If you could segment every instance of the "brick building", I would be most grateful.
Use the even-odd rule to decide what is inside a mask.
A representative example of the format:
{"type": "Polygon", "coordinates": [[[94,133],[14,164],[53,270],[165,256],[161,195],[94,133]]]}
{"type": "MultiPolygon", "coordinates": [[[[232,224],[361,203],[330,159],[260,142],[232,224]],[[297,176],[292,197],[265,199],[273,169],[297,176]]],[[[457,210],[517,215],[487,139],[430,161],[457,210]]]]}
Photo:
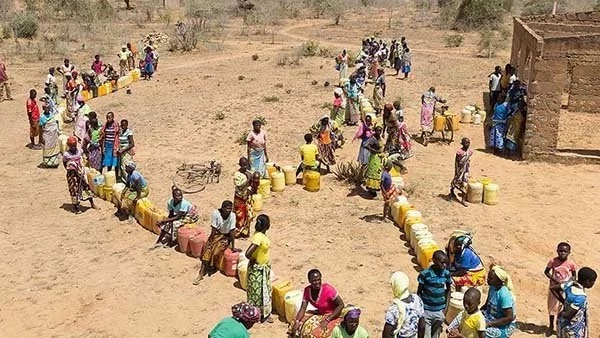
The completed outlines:
{"type": "MultiPolygon", "coordinates": [[[[577,147],[568,147],[562,150],[559,146],[559,128],[563,114],[570,114],[568,120],[581,117],[582,120],[600,118],[600,10],[590,12],[547,15],[514,18],[514,27],[511,56],[511,65],[516,66],[519,78],[528,85],[528,113],[526,121],[522,151],[522,158],[527,159],[571,160],[584,159],[600,159],[600,144],[592,145],[590,152],[589,144],[594,142],[587,140],[587,149],[583,151],[577,147]]],[[[588,126],[590,133],[594,133],[598,126],[588,126]]]]}

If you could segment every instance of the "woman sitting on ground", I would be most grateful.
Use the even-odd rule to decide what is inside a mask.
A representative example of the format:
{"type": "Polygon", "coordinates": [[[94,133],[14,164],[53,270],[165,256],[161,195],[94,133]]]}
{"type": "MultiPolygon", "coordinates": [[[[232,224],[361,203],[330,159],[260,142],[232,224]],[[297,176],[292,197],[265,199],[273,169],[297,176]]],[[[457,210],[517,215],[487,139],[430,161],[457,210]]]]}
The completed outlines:
{"type": "Polygon", "coordinates": [[[489,286],[489,290],[486,302],[482,308],[482,311],[486,320],[486,337],[493,338],[507,338],[511,336],[516,329],[515,301],[514,297],[512,280],[507,272],[499,266],[492,265],[487,277],[487,282],[489,286]]]}
{"type": "Polygon", "coordinates": [[[232,306],[232,316],[222,320],[212,329],[208,335],[208,338],[249,338],[250,336],[248,330],[254,326],[254,324],[258,323],[260,319],[260,309],[243,302],[232,306]]]}
{"type": "Polygon", "coordinates": [[[211,275],[217,271],[220,263],[227,248],[230,248],[232,251],[241,252],[241,249],[235,249],[235,242],[236,218],[235,213],[232,212],[233,208],[233,203],[228,200],[222,202],[221,208],[213,211],[211,219],[211,233],[203,249],[201,257],[201,266],[199,275],[193,283],[194,285],[198,285],[206,274],[211,275]]]}
{"type": "Polygon", "coordinates": [[[167,219],[157,222],[157,226],[161,227],[161,232],[155,244],[154,248],[163,246],[163,240],[168,235],[171,243],[167,244],[174,244],[177,238],[177,232],[180,227],[186,224],[192,224],[197,222],[199,217],[197,212],[197,208],[190,202],[183,198],[183,192],[175,186],[172,186],[172,197],[168,202],[167,207],[169,214],[167,219]]]}
{"type": "Polygon", "coordinates": [[[147,197],[149,193],[147,182],[140,172],[136,170],[136,165],[134,162],[130,162],[125,165],[125,170],[127,174],[126,182],[126,186],[117,202],[117,216],[121,215],[126,216],[132,215],[138,200],[147,197]]]}
{"type": "Polygon", "coordinates": [[[331,335],[331,338],[368,338],[369,336],[368,332],[363,327],[359,325],[360,319],[361,310],[357,307],[350,305],[342,310],[343,321],[339,325],[335,327],[331,335]]]}
{"type": "Polygon", "coordinates": [[[308,271],[308,279],[310,283],[304,290],[301,306],[291,327],[291,336],[303,338],[314,337],[329,337],[332,331],[341,321],[340,315],[344,307],[344,303],[334,287],[326,283],[322,283],[322,276],[320,270],[315,269],[308,271]],[[309,304],[316,308],[316,311],[306,311],[309,304]]]}
{"type": "Polygon", "coordinates": [[[483,286],[485,283],[486,275],[484,266],[481,259],[471,246],[472,242],[471,236],[467,235],[463,235],[457,237],[448,244],[447,253],[450,260],[450,270],[455,286],[457,290],[464,286],[470,287],[483,286]]]}
{"type": "Polygon", "coordinates": [[[418,295],[409,293],[409,278],[404,272],[395,272],[391,278],[391,282],[394,300],[392,304],[385,313],[385,323],[382,335],[383,338],[409,338],[424,337],[425,324],[424,317],[424,306],[421,299],[418,295]]]}

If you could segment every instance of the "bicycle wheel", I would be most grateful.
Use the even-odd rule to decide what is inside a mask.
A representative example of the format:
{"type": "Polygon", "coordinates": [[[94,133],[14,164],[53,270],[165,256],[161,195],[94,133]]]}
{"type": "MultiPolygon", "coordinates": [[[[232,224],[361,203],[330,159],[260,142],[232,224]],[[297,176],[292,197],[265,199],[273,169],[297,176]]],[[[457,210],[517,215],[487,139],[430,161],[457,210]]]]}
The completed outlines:
{"type": "Polygon", "coordinates": [[[192,194],[197,193],[203,191],[206,187],[205,180],[197,180],[191,181],[184,178],[178,175],[176,175],[172,180],[174,186],[181,190],[184,194],[192,194]]]}

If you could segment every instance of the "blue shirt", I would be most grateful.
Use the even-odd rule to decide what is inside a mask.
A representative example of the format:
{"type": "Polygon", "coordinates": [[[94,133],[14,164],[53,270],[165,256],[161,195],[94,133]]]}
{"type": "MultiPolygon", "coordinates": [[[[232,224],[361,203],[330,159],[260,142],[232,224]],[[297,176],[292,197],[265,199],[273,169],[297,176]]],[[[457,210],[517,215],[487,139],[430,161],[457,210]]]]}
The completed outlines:
{"type": "Polygon", "coordinates": [[[390,173],[386,171],[385,170],[382,174],[381,180],[381,184],[386,191],[390,189],[392,185],[392,178],[390,173]]]}
{"type": "Polygon", "coordinates": [[[455,266],[457,270],[464,269],[469,271],[472,270],[479,270],[483,268],[481,260],[477,254],[469,247],[467,247],[461,253],[457,253],[455,257],[455,266]]]}
{"type": "Polygon", "coordinates": [[[443,311],[446,307],[446,294],[448,285],[452,282],[451,276],[449,271],[445,269],[438,273],[431,267],[418,274],[418,282],[421,286],[422,291],[419,295],[423,302],[425,311],[443,311]]]}
{"type": "Polygon", "coordinates": [[[193,207],[191,203],[184,199],[182,199],[180,203],[176,205],[174,204],[174,200],[170,199],[167,205],[167,207],[168,211],[173,213],[175,215],[181,212],[187,213],[191,211],[193,207]]]}
{"type": "MultiPolygon", "coordinates": [[[[484,313],[487,321],[491,321],[503,318],[504,314],[504,310],[511,308],[513,309],[513,315],[516,318],[515,306],[513,297],[510,291],[504,286],[498,288],[490,286],[489,290],[487,307],[484,313]]],[[[498,328],[502,329],[505,328],[511,324],[511,323],[504,326],[498,328]]]]}
{"type": "Polygon", "coordinates": [[[141,188],[146,188],[147,184],[144,178],[139,172],[134,170],[129,176],[127,180],[127,186],[132,189],[138,188],[137,187],[137,185],[140,184],[141,188]]]}

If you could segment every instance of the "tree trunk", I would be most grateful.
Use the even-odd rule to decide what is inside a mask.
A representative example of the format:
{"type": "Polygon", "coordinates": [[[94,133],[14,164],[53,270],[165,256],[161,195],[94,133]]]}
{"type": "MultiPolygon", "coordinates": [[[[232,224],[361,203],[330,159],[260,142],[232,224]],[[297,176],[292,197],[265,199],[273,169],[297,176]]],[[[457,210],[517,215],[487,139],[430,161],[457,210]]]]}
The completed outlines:
{"type": "Polygon", "coordinates": [[[163,0],[162,2],[163,8],[166,8],[166,0],[163,0]]]}
{"type": "Polygon", "coordinates": [[[130,2],[130,0],[124,0],[125,4],[126,4],[126,8],[127,10],[131,9],[130,2]]]}
{"type": "Polygon", "coordinates": [[[390,8],[389,12],[388,23],[388,29],[391,29],[392,27],[393,10],[393,8],[390,8]]]}
{"type": "Polygon", "coordinates": [[[556,0],[555,0],[553,4],[552,16],[553,15],[555,15],[557,10],[557,5],[558,1],[556,0]]]}
{"type": "Polygon", "coordinates": [[[335,25],[339,25],[341,18],[341,14],[337,14],[339,15],[336,15],[335,20],[335,25]]]}

